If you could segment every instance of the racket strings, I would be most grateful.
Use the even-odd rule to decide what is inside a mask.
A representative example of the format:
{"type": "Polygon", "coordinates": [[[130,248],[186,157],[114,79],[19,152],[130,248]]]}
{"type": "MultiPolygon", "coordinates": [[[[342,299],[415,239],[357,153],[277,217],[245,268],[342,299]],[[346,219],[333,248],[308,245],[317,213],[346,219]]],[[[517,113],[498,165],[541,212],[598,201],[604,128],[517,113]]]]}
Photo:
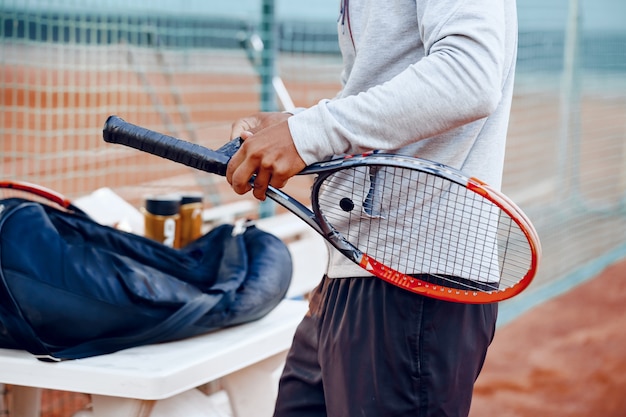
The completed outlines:
{"type": "Polygon", "coordinates": [[[369,167],[361,166],[339,171],[326,178],[318,196],[319,210],[329,224],[357,249],[382,264],[402,274],[429,278],[440,285],[461,290],[491,291],[515,285],[530,269],[531,249],[523,231],[509,215],[489,200],[457,183],[433,174],[407,168],[384,166],[369,167]]]}

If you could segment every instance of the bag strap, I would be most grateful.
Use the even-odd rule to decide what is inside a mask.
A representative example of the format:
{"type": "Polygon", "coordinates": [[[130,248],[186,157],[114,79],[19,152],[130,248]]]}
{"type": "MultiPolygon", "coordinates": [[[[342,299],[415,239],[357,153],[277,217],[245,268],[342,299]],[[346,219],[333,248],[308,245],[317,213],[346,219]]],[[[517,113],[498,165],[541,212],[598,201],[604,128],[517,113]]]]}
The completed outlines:
{"type": "Polygon", "coordinates": [[[31,353],[39,360],[49,362],[57,362],[69,359],[76,359],[103,354],[110,353],[127,348],[170,340],[185,326],[196,321],[211,310],[221,300],[221,295],[211,295],[203,293],[185,304],[159,325],[140,333],[129,336],[115,337],[90,341],[68,348],[58,349],[41,341],[28,322],[21,317],[11,314],[7,316],[8,320],[2,320],[11,335],[21,347],[31,353]]]}
{"type": "Polygon", "coordinates": [[[164,321],[158,325],[141,333],[130,336],[116,337],[91,341],[58,351],[51,355],[55,360],[75,359],[102,354],[109,353],[136,346],[150,344],[172,340],[177,333],[191,323],[193,323],[211,310],[220,300],[223,295],[211,295],[204,293],[187,303],[164,321]]]}
{"type": "Polygon", "coordinates": [[[5,314],[2,314],[2,322],[8,333],[20,348],[29,352],[38,358],[42,358],[43,360],[56,361],[53,357],[49,355],[50,350],[49,347],[45,346],[37,336],[28,322],[22,317],[21,312],[11,311],[5,314]]]}

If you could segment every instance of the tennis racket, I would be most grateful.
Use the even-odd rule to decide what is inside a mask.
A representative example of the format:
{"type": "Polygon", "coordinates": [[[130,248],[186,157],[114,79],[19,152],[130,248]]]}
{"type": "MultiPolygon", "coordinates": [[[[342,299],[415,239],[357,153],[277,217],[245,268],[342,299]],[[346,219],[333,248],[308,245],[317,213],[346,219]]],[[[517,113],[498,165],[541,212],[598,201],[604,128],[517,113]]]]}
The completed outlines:
{"type": "Polygon", "coordinates": [[[13,180],[0,180],[0,210],[4,209],[1,200],[12,198],[19,198],[48,205],[62,211],[83,213],[83,211],[71,203],[71,201],[61,194],[48,188],[35,184],[23,181],[13,180]]]}
{"type": "MultiPolygon", "coordinates": [[[[299,175],[316,174],[311,193],[311,209],[280,190],[270,186],[266,195],[299,217],[320,234],[347,258],[375,276],[409,291],[444,300],[466,303],[487,303],[500,301],[516,295],[528,286],[536,274],[541,253],[539,238],[531,223],[521,210],[504,195],[475,178],[468,178],[456,169],[429,161],[400,155],[372,152],[313,164],[305,168],[299,175]]],[[[216,151],[128,123],[116,116],[110,116],[104,126],[103,135],[106,142],[126,145],[204,171],[224,176],[228,162],[241,145],[241,139],[234,139],[216,151]]]]}

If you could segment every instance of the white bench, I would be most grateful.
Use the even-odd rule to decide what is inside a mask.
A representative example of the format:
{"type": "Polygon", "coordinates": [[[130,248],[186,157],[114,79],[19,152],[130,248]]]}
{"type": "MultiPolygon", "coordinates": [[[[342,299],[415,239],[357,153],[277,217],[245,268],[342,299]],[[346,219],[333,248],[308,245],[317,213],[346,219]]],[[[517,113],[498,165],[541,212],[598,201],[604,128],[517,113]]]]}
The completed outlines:
{"type": "MultiPolygon", "coordinates": [[[[228,414],[237,417],[271,417],[277,390],[277,379],[296,328],[307,310],[307,300],[287,298],[265,317],[257,321],[180,341],[139,347],[96,357],[57,363],[40,362],[25,351],[0,349],[0,384],[11,385],[12,399],[12,416],[27,417],[39,417],[41,388],[92,394],[92,412],[80,414],[98,417],[208,417],[223,416],[210,397],[195,388],[219,379],[228,397],[228,414]]],[[[258,228],[270,231],[286,241],[293,258],[294,272],[288,296],[299,298],[315,286],[323,274],[327,260],[327,254],[323,239],[293,215],[287,214],[257,221],[258,228]]]]}
{"type": "MultiPolygon", "coordinates": [[[[306,311],[307,303],[301,300],[285,300],[267,316],[258,321],[175,342],[133,348],[107,355],[57,363],[40,362],[25,351],[0,349],[0,382],[12,385],[14,407],[11,415],[23,417],[39,417],[39,389],[43,388],[92,394],[93,415],[99,417],[146,416],[145,411],[154,405],[152,401],[170,398],[220,378],[228,394],[234,416],[256,416],[271,415],[276,385],[272,372],[281,366],[297,325],[306,311]]],[[[197,414],[205,417],[211,414],[197,414]]]]}

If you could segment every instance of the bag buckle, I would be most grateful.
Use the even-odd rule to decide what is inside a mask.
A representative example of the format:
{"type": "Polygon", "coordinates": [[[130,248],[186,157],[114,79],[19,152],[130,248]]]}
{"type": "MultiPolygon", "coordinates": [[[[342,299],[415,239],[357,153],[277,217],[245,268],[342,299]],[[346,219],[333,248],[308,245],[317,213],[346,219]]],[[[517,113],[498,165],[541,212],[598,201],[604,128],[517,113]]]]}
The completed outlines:
{"type": "Polygon", "coordinates": [[[255,220],[245,219],[239,219],[234,223],[233,228],[231,234],[233,237],[236,236],[243,234],[247,229],[249,227],[255,224],[255,220]]]}

